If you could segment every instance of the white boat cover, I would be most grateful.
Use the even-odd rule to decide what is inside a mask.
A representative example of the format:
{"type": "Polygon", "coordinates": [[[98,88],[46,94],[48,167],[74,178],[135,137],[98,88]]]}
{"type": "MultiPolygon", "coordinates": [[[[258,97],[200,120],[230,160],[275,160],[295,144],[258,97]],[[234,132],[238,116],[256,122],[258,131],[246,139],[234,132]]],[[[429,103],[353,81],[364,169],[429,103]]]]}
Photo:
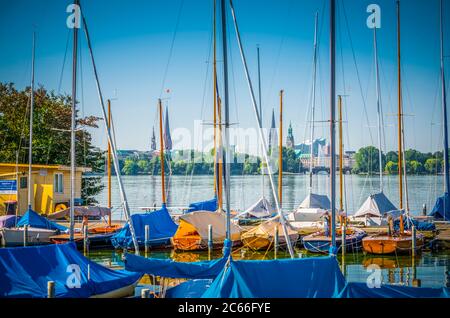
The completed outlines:
{"type": "MultiPolygon", "coordinates": [[[[226,238],[226,214],[222,212],[198,211],[182,215],[179,219],[184,221],[190,224],[195,228],[202,239],[207,240],[208,238],[208,225],[212,225],[213,234],[214,240],[222,240],[226,238]]],[[[240,228],[234,223],[230,222],[231,238],[232,241],[239,240],[240,236],[240,228]]]]}
{"type": "MultiPolygon", "coordinates": [[[[111,214],[111,209],[106,207],[92,206],[78,206],[74,207],[74,213],[75,217],[83,216],[90,217],[102,217],[107,216],[111,214]]],[[[70,208],[69,208],[51,214],[47,216],[50,219],[60,219],[68,217],[70,217],[70,208]]]]}
{"type": "Polygon", "coordinates": [[[385,195],[382,191],[381,193],[374,194],[369,196],[360,208],[354,215],[355,218],[362,217],[376,217],[381,218],[387,212],[393,211],[397,209],[385,195]]]}
{"type": "MultiPolygon", "coordinates": [[[[278,216],[263,223],[251,229],[242,235],[242,238],[258,236],[270,239],[275,236],[275,228],[278,228],[279,242],[282,243],[286,243],[286,242],[283,230],[282,225],[279,221],[279,217],[278,216]]],[[[287,221],[286,226],[288,236],[290,237],[291,243],[298,240],[299,235],[297,231],[287,221]]]]}
{"type": "Polygon", "coordinates": [[[329,199],[328,196],[311,193],[303,200],[303,201],[300,205],[297,210],[306,209],[315,209],[330,210],[331,208],[331,204],[329,199]]]}
{"type": "Polygon", "coordinates": [[[276,211],[276,210],[273,206],[265,197],[261,197],[260,199],[240,215],[242,217],[249,217],[260,218],[269,217],[273,215],[276,211]]]}

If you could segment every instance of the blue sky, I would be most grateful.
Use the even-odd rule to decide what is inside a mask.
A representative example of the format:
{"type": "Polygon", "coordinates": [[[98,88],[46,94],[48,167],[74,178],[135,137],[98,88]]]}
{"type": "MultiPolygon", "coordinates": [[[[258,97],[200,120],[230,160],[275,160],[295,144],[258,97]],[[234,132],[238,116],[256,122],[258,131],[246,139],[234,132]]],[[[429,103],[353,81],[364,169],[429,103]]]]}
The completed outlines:
{"type": "MultiPolygon", "coordinates": [[[[119,149],[149,149],[152,126],[157,126],[156,106],[158,97],[168,97],[171,129],[182,127],[193,130],[195,120],[212,121],[211,54],[212,0],[135,0],[126,2],[117,0],[86,0],[81,3],[88,22],[101,83],[106,98],[113,98],[113,112],[119,149]],[[177,28],[172,54],[169,60],[171,44],[177,28]],[[163,92],[170,88],[170,96],[163,92]],[[181,5],[181,15],[176,28],[181,5]]],[[[312,60],[315,11],[319,12],[320,35],[317,112],[316,119],[321,122],[328,119],[329,109],[328,0],[233,0],[252,78],[256,84],[256,47],[258,43],[261,51],[264,124],[268,126],[272,107],[277,110],[279,89],[285,90],[285,128],[292,122],[296,142],[304,141],[308,122],[307,116],[312,77],[312,60]]],[[[345,100],[345,143],[347,149],[358,149],[361,145],[376,144],[376,113],[372,31],[366,27],[366,7],[375,2],[381,6],[382,27],[378,32],[378,39],[387,150],[395,149],[397,140],[394,114],[396,110],[396,20],[394,0],[338,0],[337,33],[337,93],[349,95],[345,100]],[[353,47],[361,82],[362,93],[356,74],[351,43],[353,47]],[[364,110],[363,97],[366,105],[367,117],[364,110]]],[[[33,26],[37,29],[36,81],[48,89],[58,91],[61,76],[61,92],[71,93],[71,37],[68,44],[67,58],[63,72],[63,64],[69,32],[66,26],[66,7],[72,1],[58,0],[0,0],[0,82],[14,82],[19,89],[29,85],[30,71],[31,41],[33,26]]],[[[404,102],[406,141],[407,146],[425,151],[433,151],[441,148],[441,114],[439,72],[439,0],[402,0],[402,57],[404,102]]],[[[255,120],[233,29],[229,15],[230,108],[231,120],[242,128],[255,127],[255,120]]],[[[84,34],[80,33],[81,42],[79,92],[80,108],[85,115],[101,115],[84,34]]],[[[104,129],[94,131],[94,142],[104,149],[106,142],[104,129]]],[[[445,32],[449,34],[450,1],[445,0],[445,32]]],[[[328,137],[328,128],[325,123],[317,123],[317,137],[328,137]]],[[[450,40],[444,46],[446,55],[450,54],[450,40]]]]}

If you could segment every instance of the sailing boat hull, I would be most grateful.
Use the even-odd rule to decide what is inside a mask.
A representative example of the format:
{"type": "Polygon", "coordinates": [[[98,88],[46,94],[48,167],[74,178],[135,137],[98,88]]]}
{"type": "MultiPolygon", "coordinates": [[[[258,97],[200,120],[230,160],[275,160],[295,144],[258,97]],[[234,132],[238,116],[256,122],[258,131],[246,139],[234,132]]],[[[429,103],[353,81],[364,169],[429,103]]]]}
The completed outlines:
{"type": "MultiPolygon", "coordinates": [[[[331,236],[325,236],[323,232],[319,232],[304,237],[302,240],[303,245],[305,249],[312,253],[320,253],[325,254],[329,253],[331,245],[331,236]]],[[[364,231],[356,231],[346,236],[345,245],[346,251],[350,252],[361,249],[362,245],[362,241],[366,234],[364,231]]],[[[342,247],[342,237],[338,236],[336,238],[336,247],[339,251],[342,247]]]]}
{"type": "MultiPolygon", "coordinates": [[[[2,246],[24,246],[24,228],[2,228],[0,230],[1,242],[2,246]]],[[[27,245],[35,245],[50,244],[51,242],[50,237],[56,234],[55,230],[42,229],[38,228],[28,228],[27,245]]]]}
{"type": "MultiPolygon", "coordinates": [[[[400,236],[389,236],[385,235],[375,236],[368,237],[363,240],[362,244],[364,252],[372,254],[386,255],[391,254],[407,254],[411,253],[412,249],[412,236],[407,233],[400,236]]],[[[418,234],[416,240],[416,251],[420,251],[420,250],[424,243],[424,239],[422,234],[418,234]]]]}

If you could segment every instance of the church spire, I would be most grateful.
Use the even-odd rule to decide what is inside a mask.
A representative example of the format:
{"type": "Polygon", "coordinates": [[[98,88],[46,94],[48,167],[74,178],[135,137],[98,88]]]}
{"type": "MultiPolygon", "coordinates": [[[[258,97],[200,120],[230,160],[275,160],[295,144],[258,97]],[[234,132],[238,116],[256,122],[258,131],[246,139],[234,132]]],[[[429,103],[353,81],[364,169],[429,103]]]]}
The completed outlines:
{"type": "Polygon", "coordinates": [[[286,143],[286,147],[289,148],[293,149],[295,146],[294,138],[293,134],[292,123],[290,122],[288,130],[288,133],[286,143]]]}
{"type": "Polygon", "coordinates": [[[156,144],[156,140],[154,126],[152,129],[151,147],[151,150],[154,151],[155,151],[157,146],[156,144]]]}
{"type": "Polygon", "coordinates": [[[275,118],[274,109],[272,110],[272,114],[271,127],[269,133],[269,152],[270,152],[278,146],[278,136],[276,126],[275,118]]]}
{"type": "Polygon", "coordinates": [[[172,141],[170,133],[169,119],[168,114],[168,107],[166,106],[165,118],[164,123],[164,138],[165,150],[172,150],[172,141]]]}

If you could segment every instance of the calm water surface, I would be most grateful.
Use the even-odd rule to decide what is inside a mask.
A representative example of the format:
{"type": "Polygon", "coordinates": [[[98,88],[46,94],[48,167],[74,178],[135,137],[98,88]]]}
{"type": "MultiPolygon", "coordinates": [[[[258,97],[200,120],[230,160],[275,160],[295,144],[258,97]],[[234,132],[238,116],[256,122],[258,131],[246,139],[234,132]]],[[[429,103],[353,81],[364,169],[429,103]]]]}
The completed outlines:
{"type": "MultiPolygon", "coordinates": [[[[342,271],[350,282],[366,282],[376,265],[381,269],[383,283],[407,285],[411,286],[414,279],[420,279],[423,287],[450,287],[450,252],[433,253],[425,252],[413,262],[410,256],[371,256],[360,253],[347,254],[344,260],[338,256],[342,271]]],[[[168,192],[168,205],[174,207],[186,207],[189,203],[213,198],[213,176],[172,176],[168,192]]],[[[160,205],[161,199],[161,184],[159,176],[124,176],[124,183],[132,213],[142,213],[141,207],[160,205]]],[[[421,214],[423,203],[431,209],[437,196],[443,192],[442,177],[428,176],[408,176],[409,205],[414,215],[421,214]]],[[[263,192],[270,200],[272,197],[267,175],[265,185],[263,190],[260,176],[231,176],[231,200],[233,209],[243,210],[259,199],[263,192]]],[[[352,215],[370,194],[379,191],[379,178],[351,175],[346,175],[344,196],[346,209],[352,215]]],[[[308,193],[308,175],[286,175],[283,179],[283,209],[287,211],[296,208],[308,193]]],[[[171,259],[178,261],[190,262],[209,259],[208,252],[177,252],[170,250],[152,251],[147,257],[171,259]]],[[[110,267],[123,267],[122,253],[108,250],[91,251],[90,256],[93,260],[110,267]]],[[[384,181],[384,191],[394,204],[398,205],[398,180],[396,176],[385,176],[384,181]]],[[[274,253],[257,253],[243,249],[232,255],[236,259],[274,259],[274,253]]],[[[113,217],[117,220],[125,219],[120,207],[120,199],[116,180],[113,177],[112,198],[114,208],[113,217]]],[[[329,175],[316,175],[314,179],[314,193],[329,194],[329,175]]],[[[106,188],[98,197],[99,204],[106,205],[107,200],[106,188]]],[[[297,250],[297,255],[303,257],[312,256],[303,250],[297,250]]],[[[218,251],[212,253],[211,258],[219,258],[222,254],[218,251]]],[[[277,258],[289,257],[286,253],[281,252],[277,258]]],[[[102,180],[106,185],[106,177],[102,180]]]]}
{"type": "MultiPolygon", "coordinates": [[[[167,193],[168,207],[187,207],[189,203],[211,199],[213,195],[213,176],[192,176],[172,176],[170,182],[167,193]]],[[[161,182],[159,176],[124,176],[123,180],[130,207],[134,213],[142,212],[141,207],[161,206],[161,182]]],[[[262,187],[261,176],[231,176],[231,205],[234,210],[245,210],[260,198],[263,192],[268,199],[273,201],[268,176],[264,178],[266,182],[264,188],[262,187]]],[[[436,197],[443,193],[443,181],[441,176],[408,176],[408,191],[409,205],[413,215],[421,214],[423,204],[426,204],[429,210],[433,207],[436,197]]],[[[379,191],[379,178],[353,175],[345,175],[344,203],[349,215],[354,214],[370,194],[379,191]]],[[[288,211],[297,207],[308,193],[309,176],[301,174],[302,175],[284,175],[283,180],[283,210],[288,211]]],[[[384,192],[396,206],[399,202],[398,187],[398,180],[396,176],[384,176],[384,192]]],[[[112,190],[113,218],[122,221],[124,217],[120,207],[120,198],[116,179],[113,176],[112,190]]],[[[315,175],[314,180],[314,192],[320,194],[329,194],[329,175],[315,175]]],[[[107,188],[99,194],[97,199],[101,205],[107,205],[107,188]]],[[[106,178],[102,178],[105,185],[106,185],[106,178]]]]}

